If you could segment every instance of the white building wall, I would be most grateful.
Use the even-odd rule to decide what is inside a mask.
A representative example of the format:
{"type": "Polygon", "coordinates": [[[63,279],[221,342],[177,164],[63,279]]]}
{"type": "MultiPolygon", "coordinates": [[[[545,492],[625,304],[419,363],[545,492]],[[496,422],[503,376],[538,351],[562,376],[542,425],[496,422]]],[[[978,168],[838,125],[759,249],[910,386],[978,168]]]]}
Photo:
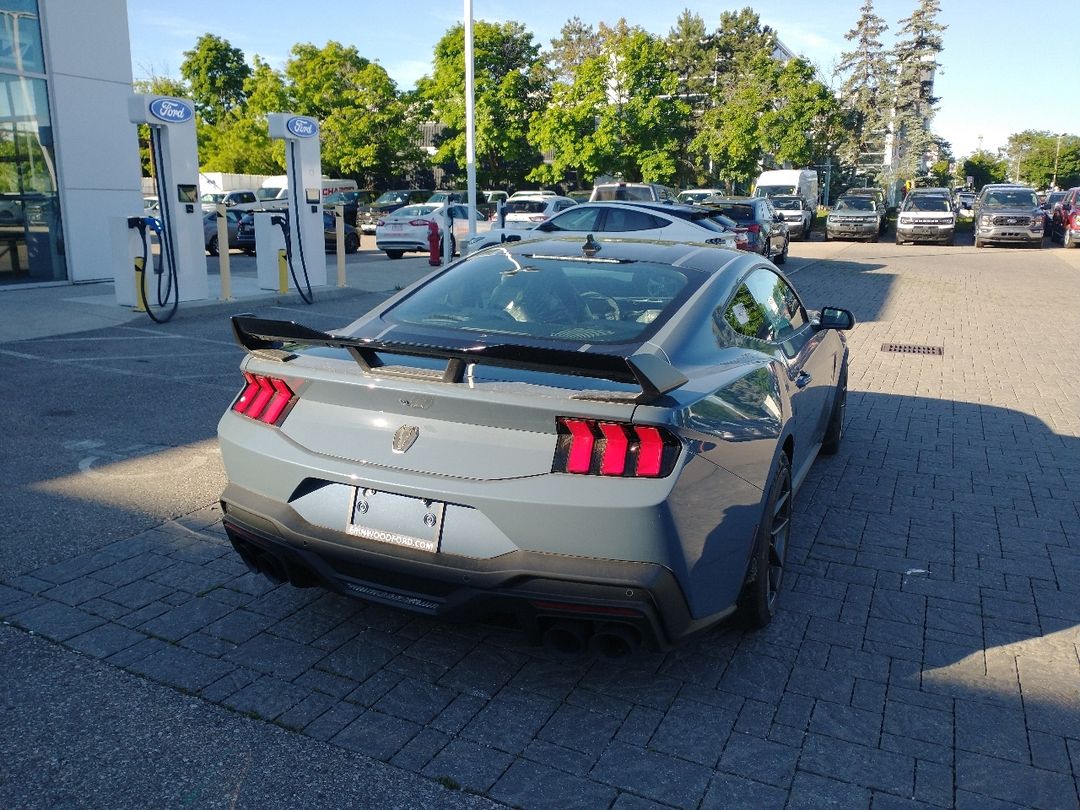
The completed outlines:
{"type": "Polygon", "coordinates": [[[38,0],[59,186],[69,280],[76,282],[114,278],[112,247],[108,235],[111,220],[142,213],[139,157],[136,127],[128,120],[127,101],[133,90],[126,0],[38,0]]]}

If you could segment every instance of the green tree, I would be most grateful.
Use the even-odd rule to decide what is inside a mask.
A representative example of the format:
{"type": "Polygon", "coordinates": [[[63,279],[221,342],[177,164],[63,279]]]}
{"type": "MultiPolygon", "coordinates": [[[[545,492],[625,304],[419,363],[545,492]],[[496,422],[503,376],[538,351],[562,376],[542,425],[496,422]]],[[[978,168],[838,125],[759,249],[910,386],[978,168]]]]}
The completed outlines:
{"type": "Polygon", "coordinates": [[[601,41],[593,27],[575,16],[566,22],[560,30],[560,37],[551,40],[551,49],[544,55],[553,79],[567,83],[572,82],[576,71],[586,59],[599,55],[601,51],[601,41]]]}
{"type": "Polygon", "coordinates": [[[1030,184],[1038,188],[1048,188],[1054,183],[1060,188],[1069,188],[1080,181],[1080,140],[1075,136],[1064,134],[1060,136],[1044,131],[1027,130],[1009,136],[1005,152],[1011,177],[1030,184]]]}
{"type": "Polygon", "coordinates": [[[255,55],[253,71],[243,85],[247,104],[231,109],[217,125],[202,124],[198,130],[202,170],[253,174],[277,174],[285,172],[284,142],[270,140],[265,113],[288,111],[292,105],[283,76],[255,55]]]}
{"type": "MultiPolygon", "coordinates": [[[[517,185],[542,159],[528,139],[528,122],[534,113],[543,108],[549,95],[545,69],[539,55],[540,49],[524,26],[517,22],[495,23],[477,21],[473,28],[475,152],[478,185],[487,186],[517,185]]],[[[428,103],[435,118],[444,128],[433,160],[452,176],[462,174],[466,164],[464,61],[464,28],[459,23],[447,31],[435,46],[433,75],[418,82],[419,95],[428,103]]]]}
{"type": "Polygon", "coordinates": [[[985,150],[980,150],[964,160],[960,166],[959,180],[958,185],[965,184],[967,177],[972,177],[974,190],[980,190],[985,184],[1003,182],[1006,178],[1008,169],[1006,161],[985,150]]]}
{"type": "Polygon", "coordinates": [[[699,163],[693,159],[690,146],[700,127],[701,117],[712,104],[718,80],[717,69],[717,53],[713,37],[707,30],[703,19],[686,8],[679,16],[674,27],[669,31],[666,40],[670,55],[669,68],[677,76],[677,96],[687,104],[691,112],[682,142],[678,148],[680,163],[676,179],[680,186],[696,185],[705,181],[706,175],[699,163]]]}
{"type": "Polygon", "coordinates": [[[571,171],[577,171],[588,181],[602,174],[618,174],[632,181],[669,182],[676,176],[679,144],[683,140],[690,107],[676,95],[677,77],[667,68],[669,53],[664,42],[639,28],[631,28],[622,19],[615,27],[601,26],[603,53],[584,60],[575,71],[572,83],[555,83],[550,104],[533,116],[530,129],[531,143],[553,156],[551,161],[536,168],[530,175],[530,179],[546,183],[558,183],[571,171]]]}
{"type": "Polygon", "coordinates": [[[923,173],[926,159],[931,152],[934,142],[931,125],[938,98],[932,95],[934,76],[939,66],[939,56],[943,48],[943,33],[947,28],[936,21],[940,11],[939,0],[919,0],[919,5],[910,16],[899,21],[898,40],[893,50],[895,81],[893,85],[893,117],[891,129],[898,142],[897,155],[897,172],[902,177],[914,178],[923,173]]]}
{"type": "Polygon", "coordinates": [[[814,164],[832,154],[846,133],[840,106],[831,92],[816,78],[813,66],[804,59],[796,58],[788,61],[776,74],[776,92],[772,106],[763,113],[760,120],[760,137],[765,151],[771,153],[776,162],[802,166],[814,164]]]}
{"type": "Polygon", "coordinates": [[[353,177],[365,185],[376,185],[403,174],[420,159],[418,124],[399,95],[395,84],[383,67],[359,55],[355,47],[331,41],[321,48],[309,43],[295,45],[285,68],[285,101],[291,102],[291,111],[317,118],[320,122],[323,172],[334,176],[353,177]]]}
{"type": "Polygon", "coordinates": [[[839,157],[844,165],[853,169],[862,168],[864,172],[880,168],[884,160],[886,122],[890,114],[887,89],[889,68],[888,59],[881,38],[888,26],[874,11],[873,0],[864,0],[860,17],[853,28],[845,34],[845,39],[854,44],[853,50],[841,53],[834,75],[843,78],[838,93],[846,115],[848,136],[839,149],[839,157]]]}
{"type": "Polygon", "coordinates": [[[193,49],[184,53],[184,59],[180,67],[181,74],[190,86],[193,100],[203,120],[211,124],[217,123],[231,110],[245,102],[244,83],[251,74],[251,68],[246,64],[243,52],[231,46],[228,41],[212,34],[208,33],[201,36],[193,49]]]}

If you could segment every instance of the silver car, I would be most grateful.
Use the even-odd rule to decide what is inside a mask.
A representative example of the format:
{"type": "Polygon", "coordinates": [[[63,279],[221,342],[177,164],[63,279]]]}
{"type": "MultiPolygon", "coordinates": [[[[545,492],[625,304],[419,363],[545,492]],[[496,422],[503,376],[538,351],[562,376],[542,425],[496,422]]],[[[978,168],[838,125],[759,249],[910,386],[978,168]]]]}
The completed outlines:
{"type": "Polygon", "coordinates": [[[904,201],[898,214],[895,239],[896,244],[925,241],[952,244],[956,222],[956,213],[945,189],[942,194],[919,191],[911,191],[904,201]]]}
{"type": "Polygon", "coordinates": [[[882,229],[882,213],[874,197],[867,195],[850,195],[846,194],[841,196],[827,216],[826,225],[826,239],[845,238],[855,238],[876,241],[882,229]]]}
{"type": "Polygon", "coordinates": [[[977,249],[992,243],[1016,244],[1042,247],[1044,216],[1034,189],[1022,187],[994,187],[981,193],[976,203],[974,244],[977,249]]]}
{"type": "MultiPolygon", "coordinates": [[[[203,214],[204,246],[207,253],[212,256],[217,256],[219,252],[219,243],[216,212],[203,214]]],[[[227,209],[225,213],[228,241],[230,245],[236,245],[239,221],[245,211],[233,209],[227,209]]]]}
{"type": "Polygon", "coordinates": [[[243,386],[220,420],[218,432],[228,484],[221,497],[225,528],[240,557],[275,581],[315,586],[428,617],[513,620],[555,652],[626,656],[643,646],[663,649],[741,609],[750,623],[763,627],[776,611],[792,525],[794,493],[819,452],[836,453],[844,430],[848,352],[841,332],[855,323],[851,313],[834,307],[809,312],[785,276],[760,256],[706,245],[574,237],[501,245],[458,261],[411,286],[352,323],[330,333],[289,322],[236,316],[233,331],[246,351],[243,386]]]}

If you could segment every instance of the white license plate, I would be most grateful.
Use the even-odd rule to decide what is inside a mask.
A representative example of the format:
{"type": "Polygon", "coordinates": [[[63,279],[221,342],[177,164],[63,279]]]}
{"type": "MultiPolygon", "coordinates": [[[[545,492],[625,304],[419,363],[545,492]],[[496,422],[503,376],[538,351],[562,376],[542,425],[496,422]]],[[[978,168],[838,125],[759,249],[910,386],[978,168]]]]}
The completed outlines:
{"type": "Polygon", "coordinates": [[[355,491],[345,529],[348,534],[365,539],[402,547],[429,552],[438,551],[445,510],[445,503],[391,493],[358,486],[355,491]]]}
{"type": "Polygon", "coordinates": [[[404,224],[398,223],[390,223],[388,226],[390,230],[396,232],[400,232],[404,230],[404,224]]]}
{"type": "Polygon", "coordinates": [[[921,235],[926,235],[934,233],[934,229],[930,227],[924,226],[914,227],[914,233],[921,235]]]}

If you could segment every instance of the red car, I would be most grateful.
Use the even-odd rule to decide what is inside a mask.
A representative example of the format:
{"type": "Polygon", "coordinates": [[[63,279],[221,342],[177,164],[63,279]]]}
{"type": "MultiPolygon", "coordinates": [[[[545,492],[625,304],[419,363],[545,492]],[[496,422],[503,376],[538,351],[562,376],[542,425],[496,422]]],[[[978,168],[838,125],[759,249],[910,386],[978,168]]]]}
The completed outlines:
{"type": "Polygon", "coordinates": [[[1061,241],[1064,247],[1073,247],[1080,243],[1080,186],[1068,190],[1065,195],[1054,207],[1052,212],[1051,241],[1061,241]]]}

